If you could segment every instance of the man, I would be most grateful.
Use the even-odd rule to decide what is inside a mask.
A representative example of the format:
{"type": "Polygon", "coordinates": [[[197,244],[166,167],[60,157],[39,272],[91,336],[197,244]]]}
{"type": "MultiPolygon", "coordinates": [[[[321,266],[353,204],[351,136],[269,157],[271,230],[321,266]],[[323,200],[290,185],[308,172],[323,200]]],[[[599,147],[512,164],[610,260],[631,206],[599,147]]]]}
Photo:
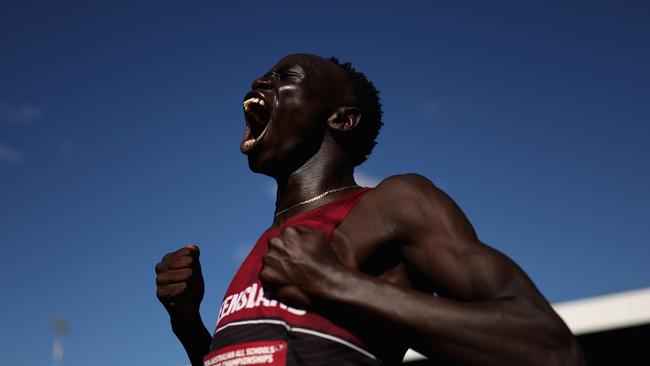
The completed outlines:
{"type": "Polygon", "coordinates": [[[580,365],[585,364],[575,338],[521,269],[507,257],[479,241],[474,230],[454,201],[423,177],[411,174],[387,178],[374,189],[363,189],[354,184],[353,168],[364,161],[372,149],[381,124],[381,108],[375,87],[348,64],[301,53],[285,57],[266,74],[255,80],[244,102],[246,130],[241,146],[252,171],[274,177],[278,186],[275,214],[272,225],[261,237],[234,278],[221,305],[217,327],[212,337],[201,321],[199,310],[204,288],[197,246],[189,245],[165,256],[157,266],[157,296],[169,313],[173,331],[184,346],[193,365],[294,364],[315,365],[398,364],[409,347],[439,362],[468,365],[580,365]]]}

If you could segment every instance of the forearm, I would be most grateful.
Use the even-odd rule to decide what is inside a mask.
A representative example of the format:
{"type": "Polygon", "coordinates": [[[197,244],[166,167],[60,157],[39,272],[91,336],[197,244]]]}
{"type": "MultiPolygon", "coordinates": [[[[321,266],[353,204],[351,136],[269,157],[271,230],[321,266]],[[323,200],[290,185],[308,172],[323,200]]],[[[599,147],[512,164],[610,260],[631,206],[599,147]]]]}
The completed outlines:
{"type": "Polygon", "coordinates": [[[533,364],[548,365],[579,364],[580,355],[571,336],[553,316],[536,307],[527,305],[514,298],[475,302],[460,302],[433,296],[410,289],[399,287],[355,271],[349,270],[335,274],[322,298],[337,310],[363,317],[371,317],[373,322],[380,322],[392,329],[400,329],[411,347],[428,356],[444,355],[453,360],[472,365],[484,365],[533,364]]]}
{"type": "Polygon", "coordinates": [[[173,332],[182,344],[187,354],[192,366],[203,366],[203,357],[209,352],[211,340],[211,336],[202,321],[200,315],[196,317],[189,320],[182,320],[174,317],[170,317],[173,332]]]}

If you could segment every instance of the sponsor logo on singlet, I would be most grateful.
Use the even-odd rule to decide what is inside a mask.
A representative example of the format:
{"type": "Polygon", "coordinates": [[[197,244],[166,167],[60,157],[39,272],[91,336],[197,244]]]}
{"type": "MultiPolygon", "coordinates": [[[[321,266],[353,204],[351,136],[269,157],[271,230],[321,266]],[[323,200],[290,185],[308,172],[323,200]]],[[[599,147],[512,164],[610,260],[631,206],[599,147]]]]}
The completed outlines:
{"type": "Polygon", "coordinates": [[[232,346],[225,347],[204,357],[204,366],[233,366],[256,365],[286,366],[287,343],[280,340],[273,341],[262,341],[242,343],[232,346]]]}

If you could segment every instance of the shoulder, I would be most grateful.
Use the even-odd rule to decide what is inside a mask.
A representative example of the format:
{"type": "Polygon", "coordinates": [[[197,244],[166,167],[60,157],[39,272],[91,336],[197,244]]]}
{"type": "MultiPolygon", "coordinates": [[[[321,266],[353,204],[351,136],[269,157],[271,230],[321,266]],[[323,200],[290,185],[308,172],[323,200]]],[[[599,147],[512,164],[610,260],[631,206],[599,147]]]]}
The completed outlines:
{"type": "Polygon", "coordinates": [[[407,173],[405,174],[394,175],[386,178],[380,182],[376,189],[394,189],[398,188],[412,190],[435,187],[433,183],[427,178],[419,174],[415,173],[407,173]]]}
{"type": "Polygon", "coordinates": [[[463,213],[453,200],[442,190],[435,186],[433,182],[420,174],[407,174],[391,176],[382,181],[373,191],[373,205],[384,212],[384,216],[394,228],[395,232],[400,234],[428,233],[435,231],[461,230],[473,236],[473,229],[463,213]]]}
{"type": "Polygon", "coordinates": [[[443,198],[444,192],[437,188],[432,181],[421,175],[413,173],[397,175],[388,177],[381,182],[374,188],[376,199],[391,206],[409,205],[434,204],[443,198]]]}

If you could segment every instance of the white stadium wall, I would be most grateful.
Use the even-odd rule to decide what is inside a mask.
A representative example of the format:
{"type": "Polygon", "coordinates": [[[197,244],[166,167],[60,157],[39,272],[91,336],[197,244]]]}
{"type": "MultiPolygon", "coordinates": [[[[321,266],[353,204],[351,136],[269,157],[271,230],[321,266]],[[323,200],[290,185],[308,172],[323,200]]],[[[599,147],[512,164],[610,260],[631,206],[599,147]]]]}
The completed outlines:
{"type": "MultiPolygon", "coordinates": [[[[642,289],[554,304],[554,308],[576,336],[583,350],[589,366],[612,365],[641,365],[646,366],[650,365],[650,356],[646,349],[650,344],[650,288],[642,289]]],[[[408,350],[403,362],[409,365],[432,365],[443,366],[438,362],[430,361],[413,350],[408,350]]]]}

